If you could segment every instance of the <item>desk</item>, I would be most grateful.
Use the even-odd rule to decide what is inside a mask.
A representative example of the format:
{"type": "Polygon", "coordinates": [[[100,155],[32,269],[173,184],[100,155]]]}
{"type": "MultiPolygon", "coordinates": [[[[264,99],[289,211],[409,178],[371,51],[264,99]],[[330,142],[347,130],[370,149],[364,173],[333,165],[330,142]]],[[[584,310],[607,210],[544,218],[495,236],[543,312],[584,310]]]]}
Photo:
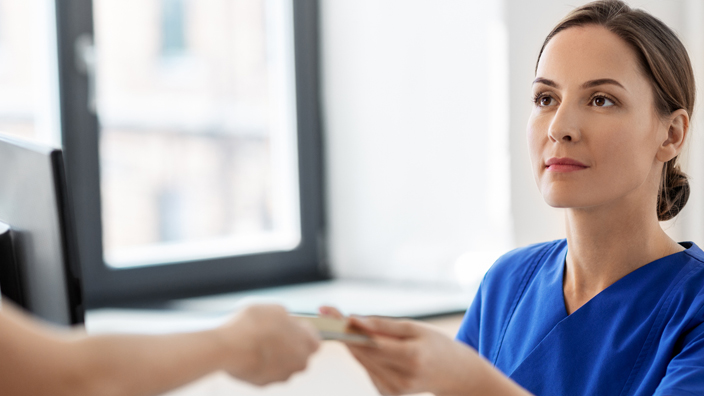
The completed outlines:
{"type": "MultiPolygon", "coordinates": [[[[342,344],[331,341],[326,341],[311,359],[308,368],[305,372],[297,374],[286,383],[274,384],[260,388],[235,380],[223,373],[215,373],[174,391],[168,393],[162,396],[341,396],[375,396],[379,395],[363,368],[354,359],[342,344]]],[[[462,315],[453,315],[425,321],[450,336],[454,336],[461,323],[462,315]]]]}

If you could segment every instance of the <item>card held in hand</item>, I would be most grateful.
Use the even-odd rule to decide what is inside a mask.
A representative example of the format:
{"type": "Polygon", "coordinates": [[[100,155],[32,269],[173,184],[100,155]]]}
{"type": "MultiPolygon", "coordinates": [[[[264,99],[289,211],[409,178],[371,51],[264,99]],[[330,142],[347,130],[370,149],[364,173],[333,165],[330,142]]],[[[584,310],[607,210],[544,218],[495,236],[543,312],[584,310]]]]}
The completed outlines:
{"type": "Polygon", "coordinates": [[[314,316],[292,315],[295,319],[309,323],[317,329],[322,339],[327,340],[335,340],[351,344],[370,346],[376,346],[373,340],[369,335],[358,329],[350,327],[346,319],[342,319],[314,316]]]}

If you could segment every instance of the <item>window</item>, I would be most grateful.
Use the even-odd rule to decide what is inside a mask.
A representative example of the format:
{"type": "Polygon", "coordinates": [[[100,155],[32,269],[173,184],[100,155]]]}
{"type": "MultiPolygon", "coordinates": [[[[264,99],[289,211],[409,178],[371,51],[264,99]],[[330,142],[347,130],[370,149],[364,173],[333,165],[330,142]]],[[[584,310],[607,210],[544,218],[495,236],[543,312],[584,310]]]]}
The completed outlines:
{"type": "Polygon", "coordinates": [[[319,133],[317,99],[317,9],[315,1],[258,0],[224,0],[213,2],[174,0],[87,1],[57,2],[63,137],[69,182],[75,204],[80,254],[88,306],[175,297],[324,278],[319,133]],[[76,69],[76,39],[95,38],[94,64],[76,69]]]}
{"type": "Polygon", "coordinates": [[[186,49],[185,32],[184,0],[161,0],[161,52],[164,57],[183,55],[186,49]]]}
{"type": "Polygon", "coordinates": [[[0,0],[0,132],[56,146],[60,145],[60,133],[58,117],[58,81],[56,51],[56,40],[53,1],[34,1],[0,0]]]}
{"type": "Polygon", "coordinates": [[[231,255],[293,249],[301,242],[298,200],[296,130],[291,3],[256,1],[188,2],[189,18],[185,18],[183,0],[141,1],[138,7],[125,7],[124,3],[107,0],[95,0],[94,11],[97,65],[96,78],[98,119],[100,123],[100,156],[104,257],[107,264],[117,269],[231,255]],[[148,15],[154,11],[162,16],[161,38],[148,15]],[[131,27],[129,35],[119,27],[126,24],[131,27]],[[193,43],[187,52],[184,44],[186,40],[193,43]]]}

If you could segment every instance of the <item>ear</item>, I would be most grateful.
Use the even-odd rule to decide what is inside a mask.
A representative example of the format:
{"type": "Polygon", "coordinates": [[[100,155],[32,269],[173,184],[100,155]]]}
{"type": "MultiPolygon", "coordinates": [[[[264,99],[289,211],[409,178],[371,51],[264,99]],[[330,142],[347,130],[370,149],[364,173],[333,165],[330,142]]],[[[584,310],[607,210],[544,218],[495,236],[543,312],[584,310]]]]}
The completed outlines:
{"type": "Polygon", "coordinates": [[[689,116],[685,109],[679,109],[672,113],[667,119],[665,125],[667,128],[667,137],[662,143],[657,152],[656,157],[660,162],[666,162],[679,155],[683,148],[685,140],[687,136],[689,127],[689,116]]]}

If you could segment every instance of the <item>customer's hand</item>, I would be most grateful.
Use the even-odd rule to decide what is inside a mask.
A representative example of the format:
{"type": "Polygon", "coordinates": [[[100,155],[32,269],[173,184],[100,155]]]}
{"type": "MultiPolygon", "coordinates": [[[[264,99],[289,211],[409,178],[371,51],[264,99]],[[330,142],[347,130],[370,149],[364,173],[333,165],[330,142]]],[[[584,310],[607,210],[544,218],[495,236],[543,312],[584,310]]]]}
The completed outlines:
{"type": "MultiPolygon", "coordinates": [[[[376,347],[347,344],[348,348],[353,355],[364,367],[380,393],[384,395],[394,395],[423,392],[430,392],[440,395],[470,393],[477,384],[472,377],[480,372],[479,368],[485,363],[473,349],[455,341],[425,324],[408,320],[397,320],[374,317],[357,317],[353,316],[348,318],[350,325],[362,329],[373,336],[376,347]]],[[[330,307],[321,307],[321,315],[342,318],[340,312],[330,307]]]]}
{"type": "Polygon", "coordinates": [[[228,323],[216,330],[225,347],[229,349],[229,357],[225,368],[232,376],[257,385],[286,380],[294,373],[305,369],[310,355],[316,351],[320,344],[320,338],[316,330],[304,323],[300,323],[290,316],[283,307],[272,305],[256,305],[247,308],[240,312],[228,323]]]}

